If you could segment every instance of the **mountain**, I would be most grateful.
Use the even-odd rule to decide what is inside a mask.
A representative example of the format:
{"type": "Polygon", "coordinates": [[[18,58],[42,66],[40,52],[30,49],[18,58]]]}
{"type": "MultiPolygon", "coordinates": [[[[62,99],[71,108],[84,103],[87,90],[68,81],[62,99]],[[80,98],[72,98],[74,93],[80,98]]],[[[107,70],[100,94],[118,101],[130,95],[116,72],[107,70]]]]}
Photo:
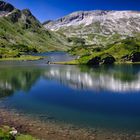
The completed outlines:
{"type": "Polygon", "coordinates": [[[92,65],[95,60],[97,61],[98,60],[95,64],[106,62],[108,63],[105,58],[113,63],[115,61],[133,61],[131,57],[135,55],[137,56],[135,60],[140,61],[140,53],[135,54],[135,52],[140,52],[140,12],[136,11],[109,11],[97,10],[93,11],[83,11],[75,12],[67,16],[66,16],[54,21],[50,21],[46,22],[43,24],[45,28],[50,30],[56,33],[62,34],[66,37],[72,48],[69,53],[75,54],[81,56],[79,60],[75,63],[88,63],[88,64],[92,63],[92,65]],[[92,59],[94,57],[99,59],[96,60],[97,59],[92,59]]]}
{"type": "Polygon", "coordinates": [[[68,37],[76,37],[84,39],[86,44],[88,45],[99,44],[105,45],[110,42],[110,38],[116,38],[115,42],[117,38],[124,38],[128,36],[132,36],[136,33],[140,33],[140,12],[134,11],[110,11],[96,10],[94,11],[83,11],[75,12],[67,16],[61,18],[55,21],[51,21],[44,24],[44,27],[53,31],[60,32],[62,33],[68,37]]]}
{"type": "Polygon", "coordinates": [[[29,9],[25,9],[21,10],[17,9],[12,5],[3,1],[0,1],[0,58],[7,57],[18,57],[24,53],[33,52],[42,52],[59,50],[60,51],[69,51],[69,53],[80,56],[76,63],[85,64],[114,63],[115,61],[122,62],[129,61],[136,62],[140,62],[140,11],[105,11],[101,10],[89,11],[83,11],[75,12],[67,16],[61,18],[55,21],[48,20],[42,24],[37,19],[31,12],[29,9]]]}
{"type": "Polygon", "coordinates": [[[53,32],[45,29],[39,21],[33,15],[30,11],[29,9],[20,10],[15,8],[14,6],[10,4],[3,1],[0,1],[0,57],[14,57],[18,56],[22,53],[27,52],[42,52],[58,50],[67,50],[67,43],[64,37],[59,35],[59,34],[53,32]]]}

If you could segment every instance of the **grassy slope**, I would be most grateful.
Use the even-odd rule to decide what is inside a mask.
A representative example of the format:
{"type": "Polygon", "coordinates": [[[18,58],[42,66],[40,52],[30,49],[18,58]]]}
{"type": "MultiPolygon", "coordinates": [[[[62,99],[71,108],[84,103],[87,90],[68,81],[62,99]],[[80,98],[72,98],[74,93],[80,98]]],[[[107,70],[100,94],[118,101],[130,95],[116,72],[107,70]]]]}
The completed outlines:
{"type": "MultiPolygon", "coordinates": [[[[126,35],[121,35],[116,33],[114,34],[111,33],[107,35],[102,33],[102,27],[99,22],[95,22],[97,23],[94,23],[90,25],[86,26],[82,25],[76,26],[75,27],[73,26],[60,28],[57,32],[57,33],[65,35],[68,38],[81,38],[86,41],[84,42],[89,45],[94,45],[107,46],[109,44],[111,44],[122,39],[123,38],[128,36],[126,35]]],[[[107,27],[104,27],[104,31],[109,32],[106,28],[107,27]]],[[[74,45],[74,42],[73,43],[74,45]]]]}
{"type": "Polygon", "coordinates": [[[97,23],[90,25],[83,28],[83,26],[82,25],[74,28],[75,27],[70,27],[62,28],[58,31],[57,32],[61,34],[65,34],[67,37],[69,43],[73,46],[71,50],[69,50],[69,53],[80,56],[80,59],[78,60],[67,62],[64,63],[67,64],[85,64],[92,58],[96,56],[102,56],[106,54],[110,54],[110,55],[114,56],[117,61],[118,62],[122,62],[121,58],[126,55],[128,55],[135,51],[140,51],[140,34],[136,33],[134,33],[134,37],[132,38],[128,36],[124,35],[115,34],[105,35],[101,35],[100,32],[100,25],[97,23]],[[92,31],[94,30],[95,32],[92,31]],[[79,32],[79,36],[78,34],[79,32]]]}
{"type": "MultiPolygon", "coordinates": [[[[27,25],[30,27],[24,27],[28,24],[23,22],[21,18],[18,19],[18,21],[13,23],[11,20],[11,17],[0,17],[0,55],[4,55],[4,57],[9,56],[7,57],[13,56],[17,57],[20,51],[20,53],[25,52],[32,52],[30,51],[37,52],[35,51],[41,52],[52,51],[56,50],[60,50],[64,51],[68,49],[66,45],[65,38],[57,34],[50,31],[45,30],[43,26],[35,19],[30,16],[29,18],[30,24],[27,25]]],[[[21,11],[17,11],[15,12],[19,12],[21,11]]]]}
{"type": "Polygon", "coordinates": [[[123,56],[129,55],[133,52],[140,52],[140,37],[138,34],[137,37],[133,38],[128,38],[117,42],[113,44],[109,45],[105,47],[96,46],[74,47],[72,50],[68,51],[72,54],[81,56],[80,57],[80,59],[68,62],[65,62],[65,64],[85,64],[92,58],[96,56],[101,56],[101,57],[107,54],[109,54],[115,57],[115,58],[118,63],[125,62],[122,59],[123,56]]]}

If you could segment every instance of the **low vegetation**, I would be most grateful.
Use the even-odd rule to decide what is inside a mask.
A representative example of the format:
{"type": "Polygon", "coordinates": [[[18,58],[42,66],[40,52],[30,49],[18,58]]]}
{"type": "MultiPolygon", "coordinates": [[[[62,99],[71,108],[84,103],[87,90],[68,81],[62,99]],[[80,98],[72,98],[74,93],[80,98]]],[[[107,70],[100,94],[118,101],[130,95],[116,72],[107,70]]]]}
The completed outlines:
{"type": "Polygon", "coordinates": [[[74,61],[66,62],[64,63],[77,64],[87,64],[89,61],[90,60],[96,57],[100,57],[102,59],[108,56],[113,56],[117,64],[118,63],[125,63],[136,62],[140,62],[140,53],[139,55],[140,49],[140,37],[138,36],[136,37],[130,37],[120,41],[118,41],[105,47],[99,46],[88,46],[80,47],[82,46],[77,47],[77,46],[72,48],[72,49],[68,51],[73,55],[78,55],[79,57],[80,58],[74,61]]]}
{"type": "Polygon", "coordinates": [[[37,139],[29,135],[24,135],[19,133],[18,135],[18,133],[16,134],[15,135],[13,130],[11,129],[14,129],[7,126],[2,126],[0,129],[0,140],[37,140],[37,139]]]}
{"type": "Polygon", "coordinates": [[[42,59],[45,58],[40,56],[26,55],[22,55],[18,57],[11,57],[13,56],[10,57],[0,58],[0,61],[14,61],[12,60],[19,61],[33,61],[42,59]]]}

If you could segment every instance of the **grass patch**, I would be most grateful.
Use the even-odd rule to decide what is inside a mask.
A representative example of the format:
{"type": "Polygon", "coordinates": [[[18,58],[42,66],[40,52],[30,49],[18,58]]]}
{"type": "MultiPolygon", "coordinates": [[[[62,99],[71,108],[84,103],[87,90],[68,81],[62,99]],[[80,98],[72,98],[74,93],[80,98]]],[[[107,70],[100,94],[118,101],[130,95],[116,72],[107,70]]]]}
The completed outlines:
{"type": "Polygon", "coordinates": [[[66,65],[78,65],[80,63],[76,60],[72,60],[72,61],[59,62],[54,62],[51,64],[55,64],[66,65]]]}
{"type": "MultiPolygon", "coordinates": [[[[69,51],[70,53],[75,54],[73,53],[80,55],[80,58],[79,59],[72,62],[63,62],[65,63],[63,64],[67,63],[66,64],[70,63],[71,65],[71,63],[78,64],[85,64],[91,59],[97,56],[102,58],[103,56],[107,55],[111,55],[116,59],[116,63],[127,63],[132,64],[132,62],[131,61],[123,60],[123,57],[127,55],[129,56],[130,55],[134,52],[140,52],[140,40],[137,36],[137,38],[128,38],[116,43],[109,45],[104,48],[98,47],[93,48],[91,53],[91,49],[86,47],[84,49],[83,47],[81,51],[78,50],[81,49],[76,47],[69,51]]],[[[135,63],[137,64],[140,62],[135,63]]]]}
{"type": "Polygon", "coordinates": [[[29,135],[24,135],[22,134],[18,136],[17,135],[16,140],[39,140],[29,135]]]}
{"type": "Polygon", "coordinates": [[[0,61],[34,61],[39,60],[45,58],[40,56],[24,55],[19,56],[21,57],[14,57],[16,58],[11,57],[7,58],[0,58],[0,61]]]}
{"type": "Polygon", "coordinates": [[[0,131],[0,140],[40,140],[38,139],[37,139],[29,135],[19,134],[16,136],[12,136],[10,133],[10,132],[12,129],[8,126],[1,126],[0,131]]]}

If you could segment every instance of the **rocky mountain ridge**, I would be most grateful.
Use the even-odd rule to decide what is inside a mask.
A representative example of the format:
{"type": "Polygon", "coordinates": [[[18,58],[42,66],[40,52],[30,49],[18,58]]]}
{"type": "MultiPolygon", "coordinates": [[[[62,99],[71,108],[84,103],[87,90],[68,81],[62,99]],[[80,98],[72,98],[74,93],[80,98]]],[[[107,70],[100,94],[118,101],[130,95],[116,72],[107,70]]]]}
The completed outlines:
{"type": "Polygon", "coordinates": [[[110,32],[103,32],[105,34],[111,33],[111,32],[115,32],[115,31],[122,34],[125,33],[129,33],[129,30],[132,28],[131,32],[132,31],[140,31],[140,12],[136,11],[106,11],[96,10],[94,11],[85,11],[75,12],[69,15],[59,19],[55,21],[51,21],[46,24],[45,27],[54,31],[56,31],[64,27],[64,28],[66,27],[83,25],[85,27],[93,24],[99,22],[101,27],[107,26],[105,27],[108,28],[110,32]],[[136,24],[131,24],[131,23],[135,23],[136,24]],[[115,27],[113,30],[113,26],[115,27]],[[123,28],[124,26],[125,28],[125,29],[123,28]],[[121,30],[122,28],[123,30],[123,31],[121,30]],[[126,26],[127,24],[127,28],[126,26]],[[135,26],[135,30],[134,28],[135,26]]]}
{"type": "Polygon", "coordinates": [[[140,33],[140,12],[138,11],[108,11],[100,10],[96,10],[94,11],[83,11],[75,12],[67,16],[61,18],[57,20],[48,22],[49,23],[44,24],[44,27],[53,31],[59,32],[63,33],[66,37],[76,37],[85,39],[85,41],[87,45],[96,44],[100,44],[101,41],[103,44],[108,41],[109,38],[115,35],[119,35],[119,39],[121,38],[123,39],[128,36],[133,36],[138,33],[140,33]]]}
{"type": "Polygon", "coordinates": [[[0,10],[4,12],[10,12],[14,10],[16,8],[14,6],[9,3],[3,2],[5,1],[0,1],[0,10]]]}

